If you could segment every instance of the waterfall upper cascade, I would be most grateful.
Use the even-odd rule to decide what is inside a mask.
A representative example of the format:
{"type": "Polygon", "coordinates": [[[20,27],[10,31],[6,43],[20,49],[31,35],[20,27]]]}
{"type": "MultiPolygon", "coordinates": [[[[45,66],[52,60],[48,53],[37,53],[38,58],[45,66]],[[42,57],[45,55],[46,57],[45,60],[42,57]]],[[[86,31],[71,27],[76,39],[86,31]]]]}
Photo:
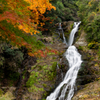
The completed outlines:
{"type": "Polygon", "coordinates": [[[64,55],[68,61],[69,63],[69,69],[66,74],[63,80],[58,86],[53,93],[49,94],[51,95],[47,97],[46,100],[71,100],[72,96],[73,98],[74,93],[75,85],[78,72],[80,68],[82,62],[81,57],[81,56],[78,52],[75,46],[72,46],[74,36],[78,29],[78,27],[81,22],[76,23],[75,21],[74,26],[74,27],[72,31],[71,30],[71,34],[69,40],[69,46],[64,55]],[[66,96],[67,93],[67,98],[66,96]]]}
{"type": "Polygon", "coordinates": [[[71,31],[68,43],[68,46],[71,46],[73,43],[75,34],[78,30],[78,26],[80,25],[81,21],[80,22],[76,23],[78,22],[74,22],[74,25],[72,31],[71,31]]]}

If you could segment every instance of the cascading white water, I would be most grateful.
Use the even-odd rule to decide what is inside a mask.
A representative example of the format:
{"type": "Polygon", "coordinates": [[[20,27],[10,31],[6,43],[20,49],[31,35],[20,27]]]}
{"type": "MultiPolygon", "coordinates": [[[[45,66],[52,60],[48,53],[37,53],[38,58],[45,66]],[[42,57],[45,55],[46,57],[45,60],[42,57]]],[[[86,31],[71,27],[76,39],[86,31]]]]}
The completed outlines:
{"type": "Polygon", "coordinates": [[[60,22],[59,25],[59,29],[62,29],[61,24],[60,22]]]}
{"type": "MultiPolygon", "coordinates": [[[[62,31],[63,39],[64,43],[67,45],[66,39],[64,34],[63,29],[61,25],[61,23],[59,23],[59,28],[58,29],[62,31]]],[[[60,37],[60,33],[59,31],[59,35],[60,37]]]]}
{"type": "Polygon", "coordinates": [[[74,26],[70,34],[69,41],[68,42],[68,46],[71,46],[74,40],[75,33],[78,31],[78,26],[80,25],[81,21],[77,23],[75,22],[74,21],[74,26]]]}
{"type": "Polygon", "coordinates": [[[73,98],[74,92],[75,84],[78,72],[80,68],[82,62],[81,57],[81,56],[78,52],[75,46],[71,46],[73,42],[73,39],[72,39],[73,38],[74,38],[73,33],[74,35],[76,31],[77,33],[78,27],[81,22],[77,23],[76,24],[75,22],[74,27],[71,33],[72,35],[70,36],[70,38],[71,40],[68,41],[71,41],[69,47],[68,48],[65,53],[65,56],[69,63],[69,69],[66,74],[64,79],[55,90],[54,92],[50,94],[51,95],[47,97],[46,100],[57,100],[55,99],[60,100],[71,100],[72,96],[73,98]],[[71,36],[73,37],[72,38],[71,38],[71,36]],[[66,96],[67,93],[67,98],[66,96]]]}
{"type": "Polygon", "coordinates": [[[70,46],[65,53],[65,57],[66,57],[69,63],[69,69],[64,79],[65,81],[64,85],[65,83],[66,85],[67,86],[63,87],[61,94],[59,98],[59,100],[65,100],[65,95],[67,90],[68,94],[68,95],[66,100],[71,100],[72,96],[73,98],[74,92],[75,84],[78,72],[80,68],[81,62],[82,64],[81,56],[78,52],[75,46],[70,46]]]}

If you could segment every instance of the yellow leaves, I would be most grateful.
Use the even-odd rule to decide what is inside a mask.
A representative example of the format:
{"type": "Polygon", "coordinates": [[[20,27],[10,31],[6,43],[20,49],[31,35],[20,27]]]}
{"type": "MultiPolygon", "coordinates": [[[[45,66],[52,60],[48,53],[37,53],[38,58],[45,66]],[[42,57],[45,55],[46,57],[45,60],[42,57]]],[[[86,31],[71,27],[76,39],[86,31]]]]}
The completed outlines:
{"type": "Polygon", "coordinates": [[[44,6],[41,10],[41,8],[39,8],[40,13],[43,14],[44,14],[46,10],[44,6]]]}
{"type": "Polygon", "coordinates": [[[17,26],[20,28],[18,29],[23,29],[23,26],[21,25],[17,26]]]}
{"type": "Polygon", "coordinates": [[[34,34],[39,33],[39,32],[40,31],[34,30],[34,34]]]}
{"type": "Polygon", "coordinates": [[[55,10],[56,10],[56,7],[53,6],[52,8],[55,10]]]}
{"type": "Polygon", "coordinates": [[[34,31],[34,34],[36,34],[36,31],[34,31]]]}
{"type": "Polygon", "coordinates": [[[93,2],[95,2],[95,0],[91,0],[88,4],[91,8],[93,2]]]}
{"type": "Polygon", "coordinates": [[[91,13],[94,14],[96,17],[96,13],[94,12],[91,13]]]}
{"type": "Polygon", "coordinates": [[[46,10],[46,9],[51,10],[52,9],[56,10],[56,8],[55,7],[50,4],[52,3],[49,3],[49,0],[33,0],[35,1],[31,0],[24,0],[30,4],[29,8],[34,11],[36,11],[36,9],[42,14],[44,14],[46,10]]]}
{"type": "Polygon", "coordinates": [[[88,4],[89,6],[93,6],[91,4],[91,0],[88,4]]]}
{"type": "Polygon", "coordinates": [[[99,67],[99,64],[96,63],[94,66],[95,67],[99,67]]]}
{"type": "MultiPolygon", "coordinates": [[[[41,25],[41,27],[46,24],[44,23],[40,23],[39,20],[40,18],[41,20],[41,14],[43,17],[43,15],[46,11],[47,10],[51,10],[52,9],[56,10],[57,9],[53,6],[52,5],[49,1],[50,0],[24,0],[30,4],[28,7],[32,12],[34,14],[30,16],[32,16],[32,18],[31,22],[35,23],[35,27],[36,25],[35,29],[39,24],[41,25]]],[[[31,30],[31,35],[32,33],[33,31],[35,35],[37,32],[36,30],[32,31],[31,30]]],[[[29,31],[26,27],[24,30],[25,32],[29,32],[29,31]]]]}
{"type": "Polygon", "coordinates": [[[7,2],[8,6],[9,7],[13,10],[16,8],[17,2],[12,2],[14,1],[10,0],[7,2]]]}
{"type": "Polygon", "coordinates": [[[20,30],[21,29],[27,33],[31,33],[29,34],[33,35],[33,32],[35,34],[40,32],[38,31],[37,30],[33,28],[28,26],[27,24],[23,23],[23,25],[20,25],[18,26],[20,30]]]}
{"type": "Polygon", "coordinates": [[[41,26],[45,25],[45,23],[40,23],[41,26]]]}
{"type": "MultiPolygon", "coordinates": [[[[35,29],[24,23],[21,25],[22,24],[18,25],[18,28],[26,32],[26,33],[30,33],[32,35],[34,34],[32,33],[36,30],[35,29]]],[[[35,33],[36,33],[36,32],[35,31],[35,33]]]]}

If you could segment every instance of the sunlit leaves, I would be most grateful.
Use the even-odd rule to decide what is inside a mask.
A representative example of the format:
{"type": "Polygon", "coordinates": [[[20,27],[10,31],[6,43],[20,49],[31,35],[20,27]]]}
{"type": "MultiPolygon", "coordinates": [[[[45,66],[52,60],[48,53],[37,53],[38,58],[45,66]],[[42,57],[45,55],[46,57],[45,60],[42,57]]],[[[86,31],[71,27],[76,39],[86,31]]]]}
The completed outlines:
{"type": "MultiPolygon", "coordinates": [[[[9,0],[11,1],[7,0],[0,0],[0,23],[1,21],[0,26],[0,35],[3,39],[7,41],[11,41],[12,43],[13,44],[19,46],[17,47],[21,47],[22,46],[27,48],[28,50],[28,54],[31,56],[40,56],[45,57],[46,55],[44,51],[34,51],[34,47],[36,50],[36,46],[33,46],[33,42],[32,44],[29,40],[27,43],[27,40],[25,36],[21,36],[20,34],[25,34],[26,32],[28,36],[30,34],[32,35],[38,33],[39,33],[38,29],[41,30],[39,29],[43,30],[47,30],[42,28],[45,24],[46,20],[47,21],[51,19],[49,17],[45,18],[43,14],[48,10],[55,9],[55,7],[51,5],[52,4],[48,1],[50,0],[9,0]],[[4,21],[4,27],[2,21],[4,21]],[[13,28],[17,28],[17,30],[15,29],[13,28]],[[9,22],[9,26],[8,24],[9,22]],[[19,30],[21,31],[18,31],[19,30]]],[[[52,21],[49,22],[52,23],[52,21]]],[[[37,45],[37,43],[34,44],[37,45]]]]}
{"type": "MultiPolygon", "coordinates": [[[[41,0],[43,1],[39,0],[9,0],[11,1],[7,0],[3,0],[5,1],[5,3],[2,1],[0,4],[3,5],[6,3],[6,5],[7,11],[6,11],[2,14],[0,16],[0,21],[5,20],[6,20],[11,23],[15,26],[20,27],[18,28],[26,32],[27,33],[33,34],[34,32],[34,34],[38,33],[37,28],[40,23],[41,27],[46,24],[43,22],[42,24],[39,20],[43,17],[43,15],[46,11],[46,9],[51,10],[52,8],[55,9],[55,7],[50,4],[49,1],[50,0],[41,0]]],[[[3,8],[2,8],[3,10],[5,9],[3,8]]]]}

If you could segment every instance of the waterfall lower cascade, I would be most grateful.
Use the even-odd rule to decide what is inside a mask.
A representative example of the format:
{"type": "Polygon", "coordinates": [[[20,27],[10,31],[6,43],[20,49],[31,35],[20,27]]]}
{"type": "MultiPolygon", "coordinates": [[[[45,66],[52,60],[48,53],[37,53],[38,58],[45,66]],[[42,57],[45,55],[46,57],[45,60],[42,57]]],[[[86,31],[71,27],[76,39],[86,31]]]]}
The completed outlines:
{"type": "Polygon", "coordinates": [[[75,21],[74,26],[70,34],[69,42],[68,44],[69,46],[64,55],[68,61],[69,63],[69,69],[66,74],[63,80],[58,86],[53,93],[52,93],[45,99],[48,100],[71,100],[74,94],[75,85],[78,72],[80,68],[82,62],[81,57],[81,56],[78,52],[75,46],[72,46],[72,45],[74,38],[75,33],[78,31],[78,26],[79,26],[81,22],[76,23],[75,21]]]}

